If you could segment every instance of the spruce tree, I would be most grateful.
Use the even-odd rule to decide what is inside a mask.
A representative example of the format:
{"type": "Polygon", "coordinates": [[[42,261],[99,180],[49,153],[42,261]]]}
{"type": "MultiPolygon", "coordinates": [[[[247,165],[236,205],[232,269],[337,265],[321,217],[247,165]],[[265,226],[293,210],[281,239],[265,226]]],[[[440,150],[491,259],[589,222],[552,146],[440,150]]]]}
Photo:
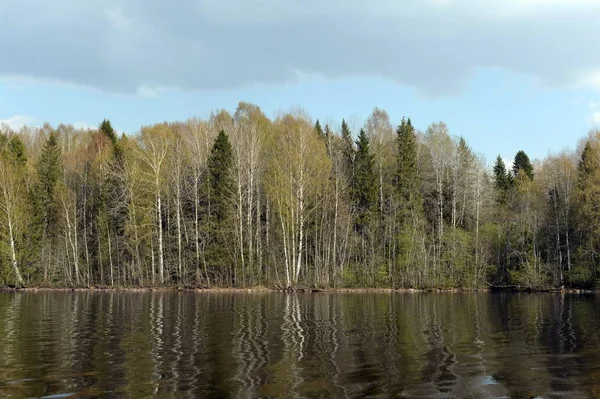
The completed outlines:
{"type": "Polygon", "coordinates": [[[217,221],[224,221],[228,216],[229,202],[228,197],[233,190],[233,181],[231,175],[231,168],[233,161],[233,154],[231,145],[227,134],[222,129],[217,137],[211,150],[208,166],[209,170],[210,193],[211,201],[211,212],[217,221]]]}
{"type": "Polygon", "coordinates": [[[417,144],[415,132],[410,120],[403,118],[396,131],[398,148],[396,178],[396,185],[399,196],[402,203],[401,206],[405,209],[413,209],[420,196],[420,190],[418,178],[417,151],[417,144]]]}
{"type": "Polygon", "coordinates": [[[25,152],[25,146],[18,136],[14,135],[8,142],[7,151],[8,159],[17,166],[22,167],[27,163],[27,158],[25,152]]]}
{"type": "Polygon", "coordinates": [[[374,172],[374,156],[370,153],[369,146],[369,140],[364,130],[361,130],[356,143],[357,148],[354,163],[354,175],[352,193],[354,205],[358,215],[357,224],[363,230],[370,220],[377,204],[377,178],[374,172]]]}
{"type": "Polygon", "coordinates": [[[325,138],[325,135],[320,123],[318,119],[317,120],[315,124],[314,128],[320,138],[325,138]]]}
{"type": "Polygon", "coordinates": [[[351,132],[345,120],[343,118],[341,125],[342,151],[342,156],[345,173],[347,178],[351,181],[353,174],[353,165],[355,157],[355,152],[354,143],[352,137],[351,132]]]}
{"type": "Polygon", "coordinates": [[[105,118],[101,123],[99,127],[99,131],[105,135],[111,141],[113,149],[114,156],[118,166],[122,167],[124,160],[124,155],[120,145],[119,140],[115,131],[112,126],[111,122],[105,118]]]}
{"type": "Polygon", "coordinates": [[[46,233],[57,217],[58,212],[54,212],[55,193],[55,189],[62,176],[63,171],[61,153],[54,131],[49,136],[49,137],[43,148],[37,167],[39,183],[38,189],[36,194],[39,195],[42,214],[43,223],[46,233]]]}
{"type": "Polygon", "coordinates": [[[509,174],[506,170],[506,167],[504,161],[499,154],[495,163],[493,169],[495,185],[497,192],[497,201],[501,203],[505,202],[507,197],[507,193],[511,185],[511,178],[509,174]]]}
{"type": "Polygon", "coordinates": [[[529,158],[525,152],[521,150],[516,155],[514,159],[513,166],[513,175],[516,177],[521,169],[525,173],[530,180],[533,180],[534,176],[533,166],[532,165],[529,158]]]}
{"type": "Polygon", "coordinates": [[[206,255],[209,265],[224,275],[226,284],[235,284],[235,272],[232,265],[228,248],[232,238],[230,233],[233,229],[231,225],[232,205],[230,198],[234,184],[231,173],[233,158],[232,146],[227,135],[222,129],[214,142],[208,162],[209,221],[208,226],[210,241],[207,247],[206,255]]]}

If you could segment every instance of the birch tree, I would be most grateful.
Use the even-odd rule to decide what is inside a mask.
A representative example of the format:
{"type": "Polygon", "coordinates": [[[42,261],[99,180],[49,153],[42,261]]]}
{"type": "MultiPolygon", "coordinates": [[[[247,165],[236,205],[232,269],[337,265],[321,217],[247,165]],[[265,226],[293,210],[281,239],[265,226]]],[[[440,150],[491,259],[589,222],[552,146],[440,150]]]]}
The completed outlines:
{"type": "Polygon", "coordinates": [[[276,207],[280,224],[286,287],[293,287],[298,285],[303,266],[305,235],[305,228],[307,219],[320,201],[319,195],[322,194],[323,184],[330,172],[331,164],[327,157],[324,143],[319,138],[310,122],[302,115],[297,116],[286,115],[275,121],[275,145],[268,185],[269,194],[276,207]]]}
{"type": "Polygon", "coordinates": [[[19,268],[16,244],[17,239],[21,231],[24,219],[23,206],[24,194],[23,190],[22,177],[16,168],[8,161],[1,159],[0,164],[0,209],[1,213],[0,222],[3,228],[3,235],[8,246],[11,267],[17,284],[23,286],[24,282],[19,268]]]}
{"type": "MultiPolygon", "coordinates": [[[[172,132],[168,125],[164,124],[148,127],[143,129],[140,137],[139,151],[139,155],[147,167],[146,174],[147,180],[153,190],[155,198],[155,222],[157,234],[156,240],[158,247],[158,275],[160,284],[165,284],[165,260],[163,234],[163,189],[165,180],[166,166],[166,160],[169,149],[172,132]]],[[[153,269],[152,277],[155,274],[153,269]]]]}

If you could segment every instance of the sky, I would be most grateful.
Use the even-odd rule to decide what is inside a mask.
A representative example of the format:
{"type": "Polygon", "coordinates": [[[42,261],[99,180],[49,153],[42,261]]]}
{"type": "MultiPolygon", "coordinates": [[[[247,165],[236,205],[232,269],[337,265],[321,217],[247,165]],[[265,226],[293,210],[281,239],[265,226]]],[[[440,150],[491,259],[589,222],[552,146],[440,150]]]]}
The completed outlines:
{"type": "Polygon", "coordinates": [[[596,26],[600,15],[600,0],[181,0],[170,2],[159,0],[0,0],[0,122],[17,129],[24,125],[71,123],[77,127],[94,127],[107,117],[120,132],[135,133],[145,124],[207,116],[222,108],[233,113],[239,100],[257,104],[269,117],[300,106],[314,118],[337,127],[344,117],[356,133],[375,106],[387,110],[394,125],[407,115],[418,129],[425,130],[430,123],[444,121],[453,135],[465,137],[472,148],[492,162],[497,155],[509,160],[521,149],[533,159],[576,146],[578,140],[600,124],[600,31],[596,26]]]}

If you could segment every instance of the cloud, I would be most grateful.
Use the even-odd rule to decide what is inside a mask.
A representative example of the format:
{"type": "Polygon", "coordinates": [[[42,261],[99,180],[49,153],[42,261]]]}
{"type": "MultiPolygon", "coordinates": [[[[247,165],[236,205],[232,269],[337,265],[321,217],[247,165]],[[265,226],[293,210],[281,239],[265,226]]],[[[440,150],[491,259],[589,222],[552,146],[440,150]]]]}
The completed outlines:
{"type": "Polygon", "coordinates": [[[34,125],[35,119],[31,117],[23,115],[14,115],[5,119],[0,119],[0,126],[5,125],[9,127],[12,131],[17,131],[23,127],[30,125],[34,125]]]}
{"type": "Polygon", "coordinates": [[[205,90],[235,88],[265,84],[279,84],[296,80],[299,74],[333,79],[356,76],[385,78],[414,87],[427,94],[441,95],[459,92],[474,71],[484,68],[497,68],[529,76],[541,84],[584,87],[600,90],[600,52],[594,51],[600,41],[600,30],[596,29],[600,11],[600,2],[595,0],[397,0],[287,0],[180,0],[176,7],[159,0],[105,0],[45,2],[34,0],[4,0],[0,12],[0,52],[10,55],[0,62],[0,77],[19,76],[46,84],[52,82],[144,96],[160,95],[158,88],[176,88],[182,90],[205,90]]]}

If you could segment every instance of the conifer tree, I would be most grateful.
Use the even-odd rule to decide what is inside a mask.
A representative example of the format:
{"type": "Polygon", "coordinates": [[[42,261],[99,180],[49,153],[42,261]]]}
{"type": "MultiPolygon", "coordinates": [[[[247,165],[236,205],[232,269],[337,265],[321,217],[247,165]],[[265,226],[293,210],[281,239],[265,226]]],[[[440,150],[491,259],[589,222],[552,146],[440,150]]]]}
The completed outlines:
{"type": "Polygon", "coordinates": [[[406,209],[413,209],[420,196],[418,176],[417,153],[417,145],[415,132],[410,120],[403,118],[396,131],[397,135],[398,152],[396,178],[396,185],[399,196],[402,203],[401,206],[406,209]]]}
{"type": "Polygon", "coordinates": [[[233,158],[232,147],[227,134],[222,129],[218,135],[212,148],[209,163],[209,174],[211,202],[211,210],[216,220],[221,221],[225,220],[228,216],[230,205],[229,207],[228,198],[233,190],[233,183],[231,175],[231,169],[233,158]]]}
{"type": "Polygon", "coordinates": [[[11,137],[8,143],[7,149],[7,153],[8,157],[15,165],[20,167],[24,166],[27,162],[27,158],[25,152],[25,146],[18,136],[14,135],[16,136],[11,137]]]}
{"type": "Polygon", "coordinates": [[[342,156],[346,177],[351,181],[353,174],[353,165],[355,157],[355,152],[354,143],[352,137],[351,132],[345,120],[343,118],[341,125],[342,151],[342,156]]]}
{"type": "Polygon", "coordinates": [[[320,123],[318,119],[317,120],[314,127],[315,129],[315,130],[320,138],[325,138],[325,134],[323,128],[322,128],[320,123]]]}
{"type": "Polygon", "coordinates": [[[361,130],[356,143],[357,148],[354,163],[353,195],[354,205],[358,215],[357,222],[359,227],[364,228],[370,220],[377,204],[377,178],[374,172],[374,156],[370,153],[369,144],[369,140],[364,130],[361,130]]]}
{"type": "Polygon", "coordinates": [[[506,167],[504,162],[500,155],[497,156],[493,169],[495,185],[497,192],[497,200],[499,203],[503,203],[506,201],[507,193],[511,185],[511,179],[509,174],[506,170],[506,167]]]}
{"type": "Polygon", "coordinates": [[[36,194],[39,195],[43,222],[44,230],[48,234],[50,226],[56,221],[58,211],[54,212],[55,189],[62,177],[63,171],[61,153],[55,133],[51,132],[43,148],[37,167],[39,182],[39,189],[36,194]]]}
{"type": "Polygon", "coordinates": [[[222,282],[227,285],[236,283],[235,266],[230,255],[229,243],[233,241],[232,232],[232,216],[233,212],[231,196],[234,191],[234,182],[232,176],[233,150],[227,134],[222,129],[215,140],[208,161],[208,180],[209,214],[208,233],[210,240],[207,246],[206,255],[209,265],[219,275],[222,282]]]}
{"type": "Polygon", "coordinates": [[[534,176],[533,166],[532,165],[529,158],[525,152],[521,150],[516,155],[514,159],[513,166],[513,175],[516,177],[521,169],[527,176],[531,180],[533,180],[534,176]]]}

